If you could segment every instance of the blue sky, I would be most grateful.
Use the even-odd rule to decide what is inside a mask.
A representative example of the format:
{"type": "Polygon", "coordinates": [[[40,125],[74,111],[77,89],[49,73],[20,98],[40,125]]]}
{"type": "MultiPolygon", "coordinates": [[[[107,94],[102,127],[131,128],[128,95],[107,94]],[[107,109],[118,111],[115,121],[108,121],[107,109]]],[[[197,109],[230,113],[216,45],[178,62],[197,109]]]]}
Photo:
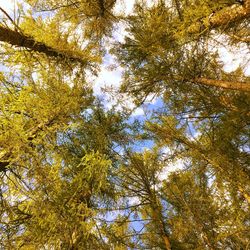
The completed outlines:
{"type": "MultiPolygon", "coordinates": [[[[112,69],[111,65],[115,64],[115,59],[111,54],[106,54],[102,64],[100,73],[98,77],[89,79],[93,82],[93,87],[95,95],[105,96],[105,104],[107,109],[111,108],[113,104],[120,103],[120,109],[123,105],[134,110],[130,119],[130,123],[134,121],[134,119],[138,119],[142,122],[145,118],[146,120],[145,111],[152,112],[156,109],[160,108],[163,104],[160,97],[156,98],[148,99],[141,107],[135,108],[133,101],[130,97],[124,96],[123,100],[114,98],[111,101],[111,97],[107,93],[103,93],[102,88],[106,86],[110,87],[119,88],[122,78],[123,68],[119,66],[112,69]]],[[[243,46],[240,48],[233,51],[230,51],[228,46],[221,46],[218,50],[220,57],[221,61],[225,64],[224,69],[229,72],[236,69],[239,65],[247,61],[247,57],[250,57],[247,54],[247,48],[243,46]]],[[[22,1],[20,0],[0,0],[0,7],[7,11],[10,16],[14,17],[15,4],[22,1]]],[[[176,170],[182,168],[183,164],[181,160],[174,163],[170,166],[169,165],[164,168],[159,179],[163,180],[167,177],[169,173],[176,170]]],[[[115,11],[119,12],[123,11],[127,14],[131,12],[133,8],[134,0],[124,0],[123,3],[118,4],[115,11]]],[[[150,141],[139,142],[133,146],[134,150],[140,152],[147,149],[153,147],[153,142],[149,140],[150,141]]],[[[119,28],[114,32],[114,38],[120,41],[122,41],[126,33],[124,24],[120,24],[119,28]]],[[[250,75],[250,64],[248,63],[245,67],[246,74],[250,75]]],[[[134,223],[133,225],[137,230],[141,230],[141,223],[134,223]]],[[[0,12],[0,19],[4,17],[3,13],[0,12]]],[[[220,37],[221,40],[223,44],[223,37],[220,37]]],[[[168,150],[166,147],[164,150],[167,152],[168,150]]],[[[152,3],[152,0],[147,2],[152,3]]]]}
{"type": "MultiPolygon", "coordinates": [[[[105,105],[107,109],[111,108],[113,105],[118,103],[117,109],[122,108],[122,106],[129,108],[134,109],[132,115],[130,119],[131,123],[134,119],[138,119],[142,121],[146,118],[145,112],[151,112],[156,109],[162,106],[162,102],[160,98],[149,98],[140,108],[135,106],[132,99],[125,95],[122,99],[120,95],[118,98],[113,98],[108,94],[103,92],[102,89],[104,86],[111,87],[118,89],[121,83],[122,79],[123,68],[120,66],[114,68],[110,67],[115,64],[115,59],[111,54],[107,53],[103,61],[100,72],[98,76],[94,78],[90,76],[90,80],[93,85],[93,89],[96,96],[102,96],[105,101],[105,105]]],[[[247,57],[249,57],[246,46],[240,46],[240,48],[233,51],[230,50],[228,46],[221,46],[218,50],[221,61],[225,64],[224,69],[229,72],[236,69],[239,65],[247,61],[247,57]]],[[[127,1],[123,0],[118,0],[118,4],[116,5],[115,10],[118,13],[123,13],[128,14],[132,12],[135,0],[131,0],[127,1]]],[[[0,7],[7,11],[9,15],[13,17],[16,4],[22,2],[22,0],[0,0],[0,7]]],[[[123,40],[126,34],[125,29],[125,23],[120,23],[113,36],[113,39],[121,41],[123,40]]],[[[151,142],[148,142],[143,147],[140,143],[137,147],[140,152],[142,149],[153,146],[151,142]],[[142,147],[140,151],[139,147],[142,147]]],[[[245,70],[248,75],[250,75],[250,64],[245,65],[245,70]]],[[[148,0],[148,5],[152,4],[153,0],[148,0]]],[[[220,39],[223,45],[223,37],[219,37],[219,41],[220,39]]],[[[3,18],[3,13],[0,12],[0,18],[3,18]]],[[[108,43],[106,47],[110,46],[108,43]]]]}

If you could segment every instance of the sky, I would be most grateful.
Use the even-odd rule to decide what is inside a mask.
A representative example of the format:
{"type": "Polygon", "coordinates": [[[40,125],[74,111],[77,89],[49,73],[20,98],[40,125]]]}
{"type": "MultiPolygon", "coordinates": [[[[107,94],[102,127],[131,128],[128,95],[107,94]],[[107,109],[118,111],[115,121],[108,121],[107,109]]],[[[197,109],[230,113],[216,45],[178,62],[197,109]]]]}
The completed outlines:
{"type": "MultiPolygon", "coordinates": [[[[97,78],[93,80],[93,88],[95,95],[100,96],[104,96],[106,104],[107,109],[111,108],[117,101],[121,103],[121,100],[114,99],[110,101],[110,96],[103,94],[102,88],[107,87],[119,88],[122,78],[123,68],[119,66],[115,68],[111,69],[113,64],[115,64],[115,59],[109,54],[107,54],[104,59],[100,72],[97,78]]],[[[250,56],[246,54],[247,48],[243,46],[235,51],[231,51],[226,47],[221,46],[218,51],[220,56],[221,61],[224,63],[224,71],[230,72],[234,70],[250,56]]],[[[152,110],[158,108],[161,104],[160,100],[156,98],[150,99],[141,107],[136,108],[132,100],[128,96],[124,96],[123,105],[130,108],[134,108],[132,115],[132,117],[137,118],[141,120],[145,118],[145,109],[152,110]]],[[[166,179],[168,175],[172,172],[183,168],[183,160],[179,160],[175,162],[164,167],[159,177],[160,180],[166,179]]],[[[115,11],[118,13],[124,11],[126,15],[132,12],[135,0],[118,0],[119,4],[116,7],[115,11]]],[[[15,5],[17,2],[21,2],[21,0],[0,0],[0,7],[4,9],[10,16],[14,16],[15,5]]],[[[121,41],[124,39],[125,31],[125,27],[122,23],[114,35],[115,39],[121,41]]],[[[152,143],[149,142],[144,145],[141,144],[137,145],[137,151],[142,151],[148,148],[152,147],[152,143]]],[[[245,68],[245,73],[250,76],[250,63],[245,68]]],[[[130,199],[130,205],[136,204],[138,202],[137,199],[130,199]]],[[[137,225],[137,231],[141,228],[140,224],[134,224],[135,227],[137,225]]],[[[167,154],[169,149],[164,147],[165,152],[162,152],[167,154]]],[[[0,11],[0,19],[4,17],[3,13],[0,11]]],[[[151,5],[153,1],[152,0],[148,0],[148,4],[151,5]]]]}
{"type": "MultiPolygon", "coordinates": [[[[132,99],[125,95],[123,99],[119,96],[119,99],[112,98],[107,94],[103,94],[102,88],[106,87],[119,88],[122,78],[123,69],[119,66],[112,69],[111,66],[115,64],[115,59],[108,53],[104,58],[102,66],[99,74],[97,78],[91,80],[93,83],[93,88],[95,96],[102,96],[104,99],[107,110],[108,109],[118,102],[119,103],[129,108],[134,109],[132,114],[132,118],[145,119],[145,109],[153,110],[154,108],[158,108],[160,104],[160,100],[156,98],[150,99],[141,107],[136,108],[133,103],[132,99]]],[[[221,46],[218,50],[220,56],[220,60],[224,63],[224,71],[230,72],[234,70],[241,64],[246,61],[247,57],[250,55],[246,53],[247,47],[242,46],[238,49],[231,51],[225,46],[221,46]]],[[[132,12],[135,0],[117,0],[118,4],[116,5],[115,10],[118,13],[124,12],[126,15],[132,12]]],[[[0,7],[4,9],[10,16],[15,16],[13,15],[17,2],[22,2],[22,0],[0,0],[0,7]]],[[[115,39],[121,41],[123,40],[126,33],[124,24],[121,24],[114,34],[115,39]]],[[[179,162],[174,165],[167,171],[173,171],[181,167],[181,162],[179,162]]],[[[250,64],[245,66],[245,73],[250,76],[250,64]]],[[[152,5],[153,0],[148,0],[148,5],[152,5]]],[[[0,18],[3,18],[3,13],[0,11],[0,18]]],[[[144,148],[142,149],[147,149],[147,144],[144,148]]],[[[163,174],[167,176],[167,172],[163,174]]],[[[118,105],[118,110],[121,106],[118,105]]],[[[150,142],[148,147],[151,147],[150,142]]],[[[223,39],[221,42],[223,43],[223,39]]],[[[137,146],[140,147],[141,145],[137,146]]]]}
{"type": "Polygon", "coordinates": [[[12,9],[13,9],[14,0],[0,0],[0,7],[1,7],[8,11],[12,9]]]}
{"type": "MultiPolygon", "coordinates": [[[[104,60],[99,76],[95,80],[93,88],[96,95],[100,95],[102,93],[101,89],[105,86],[112,86],[116,88],[119,87],[121,82],[122,69],[120,66],[116,69],[110,70],[110,66],[114,63],[114,58],[108,54],[104,60]]],[[[246,52],[247,48],[243,46],[239,49],[235,51],[231,51],[226,48],[222,46],[219,50],[220,59],[222,60],[225,65],[224,68],[227,72],[234,70],[244,61],[246,61],[246,56],[248,56],[246,52]]],[[[123,11],[127,14],[132,13],[133,7],[135,0],[118,0],[118,4],[116,5],[115,10],[118,14],[123,11]]],[[[15,7],[14,7],[18,2],[22,2],[22,0],[0,0],[0,7],[7,11],[10,16],[13,16],[13,14],[15,7]]],[[[122,41],[125,33],[125,29],[124,25],[121,25],[114,35],[118,41],[122,41]]],[[[250,76],[250,63],[245,68],[245,73],[250,76]]],[[[143,110],[139,109],[134,111],[136,115],[143,115],[143,110]]],[[[153,3],[153,0],[147,0],[149,6],[153,3]]],[[[0,18],[3,18],[3,13],[0,12],[0,18]]],[[[131,102],[127,105],[133,106],[131,102]]]]}

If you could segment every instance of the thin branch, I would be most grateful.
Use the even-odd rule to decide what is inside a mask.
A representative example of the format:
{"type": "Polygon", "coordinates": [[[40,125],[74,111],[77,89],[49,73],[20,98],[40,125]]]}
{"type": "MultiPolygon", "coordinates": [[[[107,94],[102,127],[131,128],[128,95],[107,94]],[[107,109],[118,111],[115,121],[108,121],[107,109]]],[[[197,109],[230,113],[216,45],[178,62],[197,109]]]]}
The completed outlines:
{"type": "Polygon", "coordinates": [[[4,14],[11,22],[18,31],[22,33],[21,29],[19,27],[9,15],[4,9],[0,7],[0,12],[1,10],[4,14]]]}

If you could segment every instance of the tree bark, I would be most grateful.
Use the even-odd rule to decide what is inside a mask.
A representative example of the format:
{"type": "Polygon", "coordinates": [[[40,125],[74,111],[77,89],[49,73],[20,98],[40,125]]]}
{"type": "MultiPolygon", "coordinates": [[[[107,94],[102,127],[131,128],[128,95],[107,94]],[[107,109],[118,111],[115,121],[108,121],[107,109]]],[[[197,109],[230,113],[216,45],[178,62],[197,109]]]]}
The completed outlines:
{"type": "Polygon", "coordinates": [[[218,11],[211,16],[205,18],[193,24],[187,29],[187,33],[191,34],[198,33],[202,31],[204,27],[210,29],[217,28],[226,25],[228,25],[234,22],[243,20],[249,17],[250,17],[250,0],[245,0],[243,4],[244,5],[235,5],[237,4],[227,7],[226,7],[218,11]]]}
{"type": "Polygon", "coordinates": [[[171,247],[169,239],[165,234],[163,237],[165,244],[166,250],[171,250],[171,247]]]}
{"type": "Polygon", "coordinates": [[[159,226],[159,230],[162,238],[164,242],[166,250],[171,250],[171,244],[169,238],[165,229],[164,224],[161,217],[162,217],[161,215],[161,211],[158,210],[161,210],[157,207],[154,206],[156,205],[151,205],[152,213],[155,224],[159,226]]]}
{"type": "Polygon", "coordinates": [[[202,78],[195,78],[193,81],[194,83],[201,84],[209,86],[219,87],[225,89],[235,90],[242,91],[250,92],[250,81],[249,83],[243,82],[237,82],[231,81],[217,80],[204,78],[200,77],[202,78]]]}
{"type": "Polygon", "coordinates": [[[80,63],[84,65],[86,64],[86,61],[82,58],[69,54],[63,51],[60,51],[45,44],[41,42],[37,41],[33,38],[17,31],[12,30],[8,28],[2,27],[0,25],[0,41],[5,42],[11,45],[28,49],[35,52],[42,53],[50,57],[53,57],[62,59],[66,59],[72,62],[76,62],[80,63]]]}
{"type": "Polygon", "coordinates": [[[168,234],[165,228],[164,219],[163,219],[161,206],[155,194],[152,193],[150,189],[149,195],[150,199],[150,205],[152,212],[152,217],[155,224],[159,230],[159,232],[164,242],[166,250],[171,250],[171,245],[168,234]]]}

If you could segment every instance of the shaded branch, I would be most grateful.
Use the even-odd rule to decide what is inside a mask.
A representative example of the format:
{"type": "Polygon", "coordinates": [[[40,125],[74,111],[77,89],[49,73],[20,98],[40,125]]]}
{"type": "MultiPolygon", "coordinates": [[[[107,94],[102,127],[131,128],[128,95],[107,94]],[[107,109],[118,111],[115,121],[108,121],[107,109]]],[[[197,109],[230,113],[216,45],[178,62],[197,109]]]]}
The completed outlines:
{"type": "Polygon", "coordinates": [[[35,39],[29,36],[23,34],[17,31],[14,31],[8,28],[2,27],[0,25],[0,41],[5,42],[11,45],[19,47],[23,47],[30,50],[35,52],[42,53],[50,57],[53,57],[62,59],[66,59],[72,62],[77,62],[81,64],[86,65],[87,63],[83,58],[72,55],[67,53],[63,51],[58,50],[47,45],[41,42],[36,41],[35,39]]]}

